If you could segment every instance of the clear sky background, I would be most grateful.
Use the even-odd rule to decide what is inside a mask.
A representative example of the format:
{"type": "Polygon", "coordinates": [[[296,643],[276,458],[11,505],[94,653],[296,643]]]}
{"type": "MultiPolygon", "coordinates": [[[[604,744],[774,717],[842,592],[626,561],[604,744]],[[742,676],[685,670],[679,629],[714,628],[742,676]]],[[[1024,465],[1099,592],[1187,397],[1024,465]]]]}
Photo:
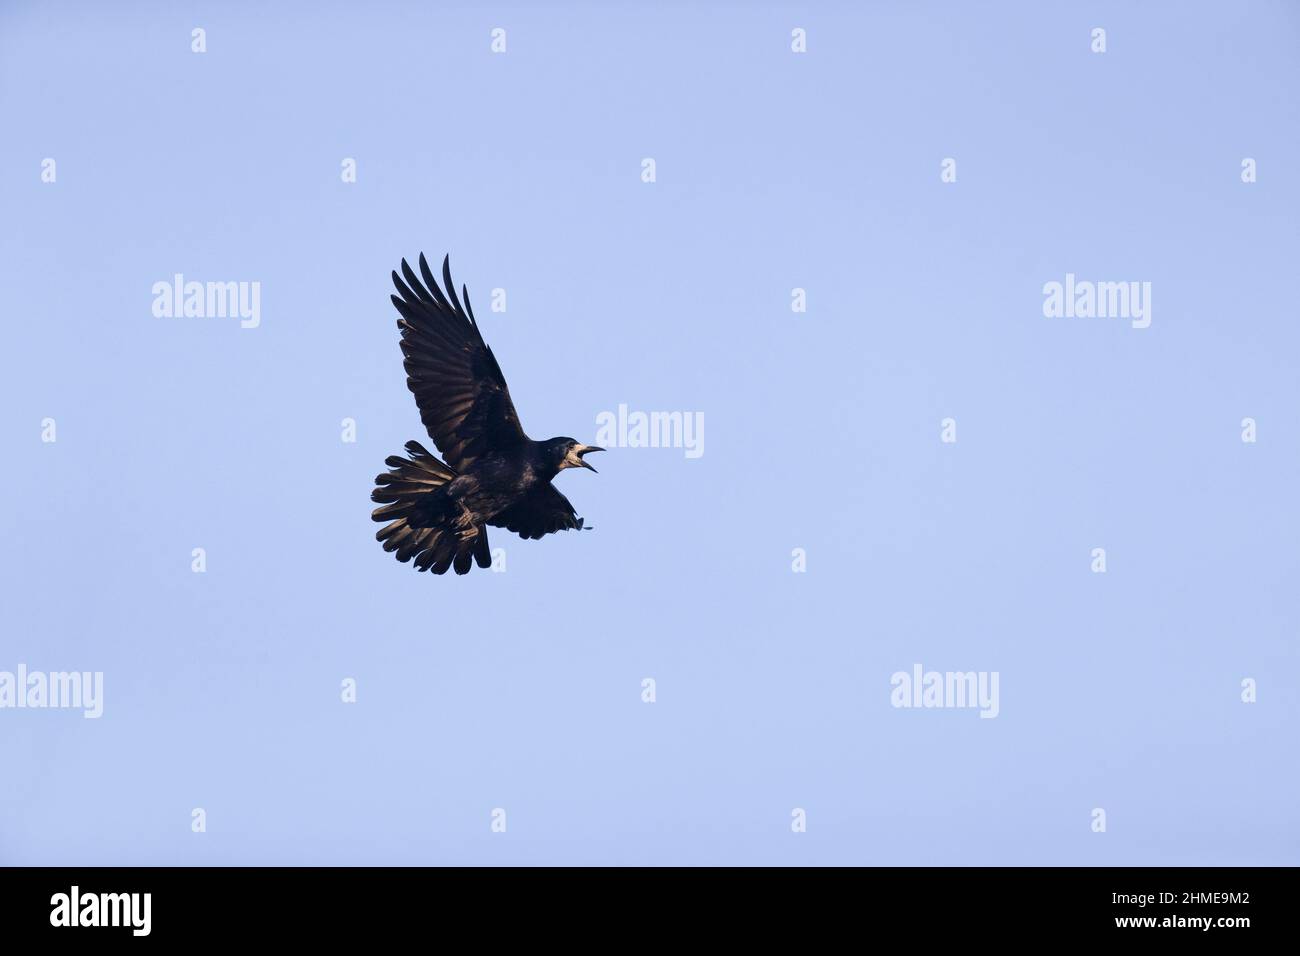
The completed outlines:
{"type": "Polygon", "coordinates": [[[0,271],[6,307],[0,369],[2,669],[103,671],[105,714],[0,709],[0,862],[15,864],[1296,864],[1300,859],[1296,747],[1300,710],[1297,487],[1300,441],[1296,267],[1300,257],[1300,8],[1290,2],[723,4],[190,3],[6,3],[0,6],[0,271]],[[369,492],[385,458],[424,433],[402,373],[388,271],[422,250],[467,284],[529,434],[594,440],[596,415],[618,407],[703,413],[705,454],[691,461],[680,449],[616,448],[556,482],[595,529],[527,543],[494,529],[508,571],[436,578],[399,564],[375,543],[369,492]],[[890,675],[913,666],[1000,673],[1000,715],[890,707],[890,675]],[[1042,286],[1070,272],[1083,279],[1152,282],[1152,324],[1044,317],[1042,286]],[[199,281],[260,281],[261,322],[153,317],[151,286],[178,273],[199,281]],[[790,52],[793,28],[807,29],[807,54],[790,52]],[[492,28],[507,30],[507,53],[490,52],[492,28]],[[1258,183],[1241,182],[1242,158],[1257,160],[1258,183]],[[1107,52],[1090,52],[1092,28],[1106,28],[1107,52]],[[957,160],[957,183],[939,181],[943,158],[957,160]],[[1258,442],[1242,443],[1242,418],[1258,421],[1258,442]],[[192,28],[206,29],[207,53],[191,53],[192,28]],[[343,158],[357,159],[358,182],[341,182],[343,158]],[[505,314],[487,308],[496,287],[508,290],[505,314]],[[807,289],[807,313],[790,311],[794,287],[807,289]],[[507,832],[490,832],[492,809],[507,810],[507,832]],[[957,443],[939,441],[945,417],[957,420],[957,443]],[[357,680],[357,703],[340,702],[343,679],[357,680]]]}

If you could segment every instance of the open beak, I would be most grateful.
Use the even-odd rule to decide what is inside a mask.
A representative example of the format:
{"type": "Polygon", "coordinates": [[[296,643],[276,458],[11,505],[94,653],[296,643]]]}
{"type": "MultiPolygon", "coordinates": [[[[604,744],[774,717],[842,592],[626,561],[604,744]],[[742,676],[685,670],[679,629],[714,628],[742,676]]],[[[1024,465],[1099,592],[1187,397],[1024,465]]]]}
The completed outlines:
{"type": "Polygon", "coordinates": [[[596,469],[582,458],[587,452],[600,452],[606,450],[600,447],[596,446],[579,445],[574,449],[574,453],[579,459],[579,463],[583,467],[593,471],[594,473],[598,473],[596,469]]]}

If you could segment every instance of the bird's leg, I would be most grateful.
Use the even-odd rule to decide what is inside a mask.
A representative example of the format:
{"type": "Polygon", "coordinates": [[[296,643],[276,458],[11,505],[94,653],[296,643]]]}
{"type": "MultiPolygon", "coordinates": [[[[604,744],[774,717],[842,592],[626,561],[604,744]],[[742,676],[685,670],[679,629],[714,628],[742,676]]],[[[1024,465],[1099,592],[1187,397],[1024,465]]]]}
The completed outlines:
{"type": "Polygon", "coordinates": [[[477,521],[474,514],[462,499],[455,499],[460,511],[452,521],[452,526],[460,542],[465,543],[477,537],[478,533],[477,521]]]}
{"type": "Polygon", "coordinates": [[[449,530],[454,533],[459,543],[463,546],[478,536],[478,520],[469,503],[473,500],[478,481],[469,476],[460,476],[446,486],[446,497],[447,507],[445,520],[449,530]]]}

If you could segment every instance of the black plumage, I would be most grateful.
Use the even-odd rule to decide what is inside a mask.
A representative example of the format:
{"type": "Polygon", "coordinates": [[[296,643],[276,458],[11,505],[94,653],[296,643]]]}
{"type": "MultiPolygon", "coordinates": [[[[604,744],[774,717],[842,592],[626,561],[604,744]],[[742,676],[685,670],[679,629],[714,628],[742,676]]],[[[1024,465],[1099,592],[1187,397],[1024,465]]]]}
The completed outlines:
{"type": "Polygon", "coordinates": [[[398,322],[408,384],[429,435],[444,460],[440,460],[415,441],[406,443],[407,458],[392,456],[385,460],[391,470],[377,476],[371,499],[383,505],[372,513],[373,520],[388,523],[375,535],[386,550],[423,571],[467,573],[474,562],[483,568],[492,564],[486,525],[505,528],[530,540],[564,529],[583,529],[584,521],[550,481],[564,468],[583,467],[595,471],[581,456],[600,449],[563,436],[538,443],[524,434],[499,365],[480,333],[465,286],[458,298],[445,257],[442,270],[444,287],[440,287],[421,253],[418,277],[404,259],[392,276],[398,294],[390,296],[401,317],[398,322]]]}

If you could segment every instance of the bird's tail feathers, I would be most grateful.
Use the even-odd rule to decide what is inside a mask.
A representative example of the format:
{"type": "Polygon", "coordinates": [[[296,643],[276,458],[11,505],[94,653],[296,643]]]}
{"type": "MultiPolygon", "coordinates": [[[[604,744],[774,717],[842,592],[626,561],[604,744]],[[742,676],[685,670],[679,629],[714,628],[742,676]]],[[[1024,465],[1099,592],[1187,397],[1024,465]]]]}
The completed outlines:
{"type": "Polygon", "coordinates": [[[373,520],[390,522],[375,534],[387,552],[395,552],[399,562],[414,561],[416,568],[440,574],[453,567],[457,574],[466,574],[474,561],[481,567],[490,567],[491,559],[486,526],[463,528],[456,526],[456,504],[439,491],[456,477],[456,473],[417,442],[411,441],[404,446],[409,458],[391,456],[385,460],[391,470],[377,476],[371,499],[382,505],[372,513],[373,520]]]}

